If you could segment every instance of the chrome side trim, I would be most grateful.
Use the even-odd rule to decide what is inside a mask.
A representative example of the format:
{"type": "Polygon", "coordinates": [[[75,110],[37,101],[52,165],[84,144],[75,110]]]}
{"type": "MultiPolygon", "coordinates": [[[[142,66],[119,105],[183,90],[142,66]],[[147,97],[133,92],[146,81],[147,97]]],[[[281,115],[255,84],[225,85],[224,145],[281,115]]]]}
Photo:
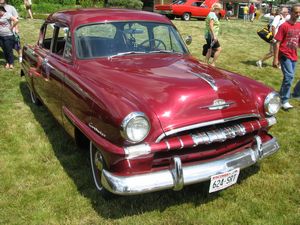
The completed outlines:
{"type": "Polygon", "coordinates": [[[260,118],[260,115],[258,114],[246,114],[244,115],[236,116],[222,119],[200,123],[187,126],[178,128],[168,131],[167,131],[162,134],[156,139],[155,143],[159,143],[162,139],[168,136],[184,131],[190,130],[207,126],[219,124],[236,120],[241,119],[249,118],[253,117],[260,118]]]}
{"type": "Polygon", "coordinates": [[[115,194],[124,195],[130,195],[146,193],[168,189],[180,190],[182,185],[186,185],[203,182],[204,181],[210,180],[211,176],[223,173],[238,168],[243,169],[252,165],[264,158],[276,152],[280,148],[275,137],[273,139],[261,144],[261,155],[255,146],[233,154],[228,154],[218,159],[213,159],[209,161],[187,166],[182,166],[181,161],[179,157],[174,157],[171,168],[166,170],[155,172],[131,176],[118,176],[106,170],[103,170],[101,180],[102,185],[109,191],[115,194]]]}

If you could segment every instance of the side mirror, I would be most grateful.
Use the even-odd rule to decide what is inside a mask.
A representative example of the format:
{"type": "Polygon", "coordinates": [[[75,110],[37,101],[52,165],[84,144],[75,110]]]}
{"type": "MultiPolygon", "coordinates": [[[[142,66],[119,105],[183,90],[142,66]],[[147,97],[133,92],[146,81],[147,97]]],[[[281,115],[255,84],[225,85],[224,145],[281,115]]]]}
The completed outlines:
{"type": "Polygon", "coordinates": [[[190,45],[192,42],[192,36],[188,35],[185,39],[185,43],[188,45],[190,45]]]}

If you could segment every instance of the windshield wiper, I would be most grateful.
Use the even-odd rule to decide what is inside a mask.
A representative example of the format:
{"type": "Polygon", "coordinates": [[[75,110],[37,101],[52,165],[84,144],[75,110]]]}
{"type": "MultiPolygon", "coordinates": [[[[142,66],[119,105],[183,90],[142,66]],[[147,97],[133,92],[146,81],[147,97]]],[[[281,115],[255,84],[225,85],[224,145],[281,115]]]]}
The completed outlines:
{"type": "Polygon", "coordinates": [[[108,57],[111,58],[118,56],[121,56],[133,54],[141,54],[146,52],[140,51],[129,51],[127,52],[121,52],[111,56],[108,57]]]}
{"type": "Polygon", "coordinates": [[[152,51],[147,52],[149,53],[175,53],[175,51],[173,50],[156,50],[152,51]]]}

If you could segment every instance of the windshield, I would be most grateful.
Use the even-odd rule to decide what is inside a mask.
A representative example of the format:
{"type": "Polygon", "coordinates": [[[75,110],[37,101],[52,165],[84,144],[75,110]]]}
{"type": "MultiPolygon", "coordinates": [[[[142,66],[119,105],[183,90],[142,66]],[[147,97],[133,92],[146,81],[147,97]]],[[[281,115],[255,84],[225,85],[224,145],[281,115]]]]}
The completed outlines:
{"type": "Polygon", "coordinates": [[[82,59],[102,57],[111,57],[129,54],[145,54],[161,52],[164,53],[178,53],[183,54],[188,52],[180,37],[176,29],[172,25],[167,24],[148,22],[140,22],[132,21],[130,22],[121,22],[103,23],[86,25],[78,28],[75,33],[75,37],[77,56],[82,59]]]}

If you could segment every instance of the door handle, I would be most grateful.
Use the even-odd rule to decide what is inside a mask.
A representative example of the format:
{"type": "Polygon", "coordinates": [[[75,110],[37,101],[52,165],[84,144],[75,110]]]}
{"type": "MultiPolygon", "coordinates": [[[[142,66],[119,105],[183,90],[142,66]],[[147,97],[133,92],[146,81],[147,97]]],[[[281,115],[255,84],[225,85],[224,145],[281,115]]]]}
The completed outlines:
{"type": "Polygon", "coordinates": [[[55,69],[54,68],[51,64],[50,65],[47,58],[45,58],[42,63],[42,66],[44,70],[45,74],[43,76],[45,80],[45,81],[49,81],[50,79],[51,70],[55,69]]]}

